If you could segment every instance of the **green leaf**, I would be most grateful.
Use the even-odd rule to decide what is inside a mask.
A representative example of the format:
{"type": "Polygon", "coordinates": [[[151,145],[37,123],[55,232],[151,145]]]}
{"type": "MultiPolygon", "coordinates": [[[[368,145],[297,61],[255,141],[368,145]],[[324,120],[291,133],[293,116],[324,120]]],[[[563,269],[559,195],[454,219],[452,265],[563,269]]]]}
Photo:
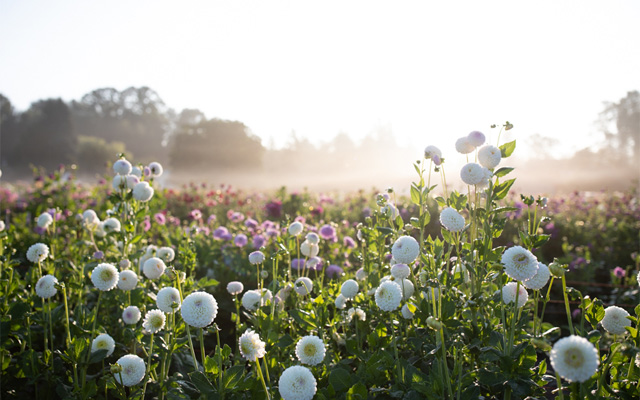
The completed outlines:
{"type": "Polygon", "coordinates": [[[205,369],[206,373],[209,373],[215,375],[219,373],[219,369],[217,360],[213,357],[206,356],[205,359],[205,369]]]}
{"type": "Polygon", "coordinates": [[[106,358],[108,351],[107,349],[101,349],[94,352],[92,352],[88,363],[91,364],[104,360],[106,358]]]}
{"type": "Polygon", "coordinates": [[[367,399],[368,394],[367,389],[365,385],[359,382],[358,382],[349,389],[346,396],[347,400],[356,400],[360,399],[364,400],[367,399]]]}
{"type": "Polygon", "coordinates": [[[510,189],[514,183],[516,179],[510,179],[494,187],[494,199],[496,200],[500,200],[506,197],[510,189]]]}
{"type": "Polygon", "coordinates": [[[394,232],[393,229],[386,227],[377,227],[375,228],[383,234],[383,236],[386,236],[393,233],[394,232]]]}
{"type": "Polygon", "coordinates": [[[423,227],[427,226],[430,222],[431,220],[431,216],[429,211],[427,210],[425,210],[423,214],[420,217],[422,227],[423,227]]]}
{"type": "Polygon", "coordinates": [[[283,336],[281,336],[275,344],[276,347],[283,348],[287,347],[293,343],[295,343],[294,342],[290,335],[286,334],[283,336]]]}
{"type": "Polygon", "coordinates": [[[288,310],[289,315],[297,322],[306,330],[313,330],[318,328],[313,318],[310,313],[300,310],[294,309],[290,309],[292,310],[288,310]]]}
{"type": "Polygon", "coordinates": [[[344,369],[340,368],[335,368],[337,369],[332,370],[329,376],[329,382],[337,392],[343,391],[351,386],[351,380],[349,372],[344,369]]]}
{"type": "Polygon", "coordinates": [[[189,374],[191,381],[201,393],[208,397],[214,394],[215,390],[212,385],[203,373],[199,371],[196,371],[189,374]]]}
{"type": "Polygon", "coordinates": [[[516,145],[516,141],[514,140],[510,142],[504,144],[499,147],[501,151],[502,158],[507,158],[512,154],[515,149],[516,145]]]}
{"type": "Polygon", "coordinates": [[[17,302],[12,305],[10,310],[9,313],[10,314],[13,321],[17,321],[21,320],[25,313],[27,313],[30,309],[29,305],[25,302],[17,302]]]}
{"type": "Polygon", "coordinates": [[[494,176],[498,177],[502,177],[508,174],[515,169],[511,167],[501,167],[496,171],[494,172],[494,176]]]}
{"type": "Polygon", "coordinates": [[[421,193],[416,187],[412,185],[410,191],[411,195],[411,199],[414,204],[419,205],[420,205],[420,201],[421,193]]]}
{"type": "Polygon", "coordinates": [[[245,369],[244,365],[236,365],[224,371],[223,382],[223,387],[226,389],[231,389],[235,387],[242,378],[243,374],[244,376],[245,369]]]}

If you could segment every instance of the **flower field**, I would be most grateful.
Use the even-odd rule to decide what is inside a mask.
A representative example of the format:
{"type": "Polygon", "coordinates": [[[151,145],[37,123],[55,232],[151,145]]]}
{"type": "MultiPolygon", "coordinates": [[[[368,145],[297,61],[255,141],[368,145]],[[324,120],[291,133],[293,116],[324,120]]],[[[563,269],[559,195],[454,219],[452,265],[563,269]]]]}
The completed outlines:
{"type": "MultiPolygon", "coordinates": [[[[400,399],[637,399],[640,395],[640,277],[640,206],[635,188],[625,193],[577,193],[549,198],[512,191],[518,171],[507,166],[516,142],[488,144],[484,134],[475,131],[459,139],[454,150],[428,146],[414,166],[416,179],[402,188],[334,194],[280,191],[257,193],[190,183],[179,189],[164,189],[157,183],[163,172],[161,164],[137,165],[122,158],[115,160],[112,173],[90,185],[80,185],[64,167],[50,174],[38,173],[30,186],[1,186],[2,220],[0,224],[0,357],[2,398],[73,399],[400,399]],[[448,170],[444,155],[468,161],[460,171],[448,170]],[[455,191],[446,176],[461,176],[465,190],[455,191]]],[[[508,122],[495,130],[512,129],[508,122]]]]}

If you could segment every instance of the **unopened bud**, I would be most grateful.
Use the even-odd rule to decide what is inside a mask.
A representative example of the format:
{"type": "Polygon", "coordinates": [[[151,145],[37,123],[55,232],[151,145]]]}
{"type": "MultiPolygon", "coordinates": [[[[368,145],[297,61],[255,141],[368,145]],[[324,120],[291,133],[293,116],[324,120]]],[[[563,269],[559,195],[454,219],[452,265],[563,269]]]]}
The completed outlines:
{"type": "Polygon", "coordinates": [[[111,373],[115,375],[121,373],[123,369],[121,365],[116,363],[117,364],[111,364],[110,369],[111,373]]]}
{"type": "Polygon", "coordinates": [[[432,316],[431,316],[429,317],[428,317],[426,322],[428,327],[434,330],[438,330],[442,329],[442,323],[432,316]]]}
{"type": "Polygon", "coordinates": [[[534,338],[533,340],[532,338],[532,343],[536,348],[541,350],[545,352],[550,351],[552,347],[548,342],[543,339],[538,338],[534,338]]]}
{"type": "Polygon", "coordinates": [[[566,270],[565,269],[561,264],[557,263],[555,261],[548,265],[550,271],[553,276],[557,278],[561,278],[565,274],[566,270]]]}
{"type": "Polygon", "coordinates": [[[121,270],[128,269],[130,268],[131,264],[131,263],[128,259],[124,259],[119,262],[119,266],[121,270]]]}
{"type": "Polygon", "coordinates": [[[261,277],[264,279],[268,278],[269,274],[266,270],[262,270],[261,273],[261,277]]]}

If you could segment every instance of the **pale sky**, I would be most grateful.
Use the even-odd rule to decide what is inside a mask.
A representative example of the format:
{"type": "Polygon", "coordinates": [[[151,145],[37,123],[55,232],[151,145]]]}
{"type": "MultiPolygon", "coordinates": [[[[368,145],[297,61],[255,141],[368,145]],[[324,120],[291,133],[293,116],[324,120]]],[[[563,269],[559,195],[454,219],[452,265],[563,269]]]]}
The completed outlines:
{"type": "Polygon", "coordinates": [[[629,91],[640,89],[640,1],[347,1],[105,1],[34,1],[0,0],[0,92],[9,98],[18,110],[25,110],[33,100],[52,97],[73,100],[96,88],[111,87],[122,90],[130,86],[148,86],[157,91],[170,108],[198,108],[210,117],[242,121],[268,145],[284,146],[292,131],[319,144],[344,131],[357,140],[381,127],[390,127],[400,143],[422,149],[430,143],[446,148],[473,129],[489,133],[488,125],[509,120],[517,126],[512,136],[522,140],[535,133],[560,139],[559,155],[596,143],[599,137],[594,123],[605,101],[617,101],[629,91]]]}

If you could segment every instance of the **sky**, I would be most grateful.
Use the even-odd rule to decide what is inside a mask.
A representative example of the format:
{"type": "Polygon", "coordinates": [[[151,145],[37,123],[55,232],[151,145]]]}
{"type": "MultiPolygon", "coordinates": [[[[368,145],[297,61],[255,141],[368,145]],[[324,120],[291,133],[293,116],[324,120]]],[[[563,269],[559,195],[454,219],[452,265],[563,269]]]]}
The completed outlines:
{"type": "Polygon", "coordinates": [[[344,132],[358,140],[381,129],[391,129],[400,144],[422,149],[431,143],[447,149],[459,138],[476,129],[491,135],[490,125],[510,121],[515,125],[510,137],[523,141],[535,134],[556,138],[559,145],[549,151],[560,157],[600,141],[596,121],[605,101],[619,101],[630,90],[640,90],[639,1],[383,1],[112,1],[107,2],[2,0],[0,6],[0,91],[21,111],[34,101],[55,96],[70,101],[98,88],[152,87],[173,109],[198,108],[209,117],[243,121],[267,146],[282,147],[289,142],[292,132],[317,144],[344,132]]]}

